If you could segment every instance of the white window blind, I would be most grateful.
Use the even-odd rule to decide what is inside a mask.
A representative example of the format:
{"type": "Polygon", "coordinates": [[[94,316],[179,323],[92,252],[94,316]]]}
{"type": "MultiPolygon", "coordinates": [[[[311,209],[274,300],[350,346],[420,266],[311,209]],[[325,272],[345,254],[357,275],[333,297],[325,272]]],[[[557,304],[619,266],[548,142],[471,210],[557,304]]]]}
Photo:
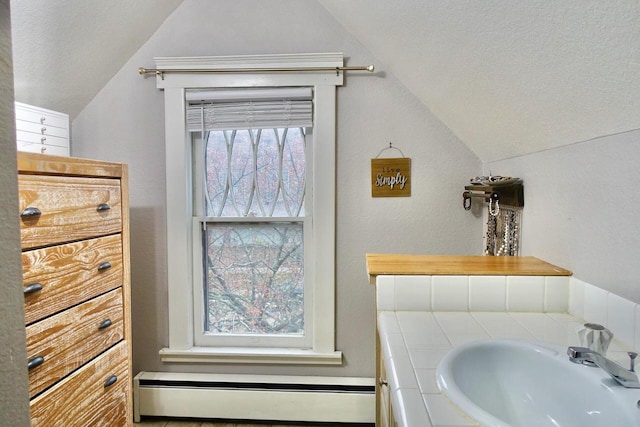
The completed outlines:
{"type": "Polygon", "coordinates": [[[311,127],[313,123],[313,98],[312,87],[288,87],[286,88],[251,88],[211,90],[191,90],[186,92],[187,108],[187,128],[189,132],[213,131],[218,130],[239,130],[284,127],[311,127]]]}

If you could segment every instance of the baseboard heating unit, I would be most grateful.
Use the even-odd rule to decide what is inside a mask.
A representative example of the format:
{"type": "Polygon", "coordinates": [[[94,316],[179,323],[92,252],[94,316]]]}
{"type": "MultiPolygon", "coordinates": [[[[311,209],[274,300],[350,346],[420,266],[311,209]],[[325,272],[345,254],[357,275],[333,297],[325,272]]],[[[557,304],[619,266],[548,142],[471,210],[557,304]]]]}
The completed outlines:
{"type": "Polygon", "coordinates": [[[316,377],[296,376],[195,374],[156,372],[141,372],[134,379],[134,417],[137,422],[143,416],[151,416],[223,419],[261,420],[338,423],[375,423],[375,387],[373,378],[316,377]]]}

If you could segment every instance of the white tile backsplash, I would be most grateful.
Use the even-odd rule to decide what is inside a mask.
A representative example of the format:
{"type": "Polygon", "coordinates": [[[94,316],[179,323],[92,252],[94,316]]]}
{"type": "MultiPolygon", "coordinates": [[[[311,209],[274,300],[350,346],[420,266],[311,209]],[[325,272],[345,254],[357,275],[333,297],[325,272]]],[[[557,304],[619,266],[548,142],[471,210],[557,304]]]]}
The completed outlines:
{"type": "Polygon", "coordinates": [[[379,310],[418,311],[488,311],[492,312],[509,311],[570,312],[577,315],[584,312],[584,283],[566,276],[437,276],[387,275],[378,277],[376,289],[379,310]]]}
{"type": "Polygon", "coordinates": [[[545,296],[544,276],[507,276],[507,311],[526,312],[543,312],[545,296]]]}
{"type": "Polygon", "coordinates": [[[431,310],[431,276],[414,276],[408,275],[406,276],[396,276],[395,283],[395,300],[396,310],[431,310]]]}
{"type": "Polygon", "coordinates": [[[469,307],[469,276],[432,276],[432,311],[468,311],[469,307]]]}
{"type": "Polygon", "coordinates": [[[506,311],[506,276],[469,276],[469,307],[470,311],[506,311]]]}
{"type": "MultiPolygon", "coordinates": [[[[640,351],[640,309],[639,305],[574,277],[562,276],[389,276],[377,276],[376,286],[378,311],[395,311],[406,316],[414,315],[423,316],[425,312],[458,312],[515,313],[519,312],[568,314],[585,322],[598,323],[610,329],[618,340],[640,351]]],[[[446,346],[451,341],[444,337],[433,334],[430,342],[424,339],[424,345],[446,346]]],[[[481,337],[482,333],[462,332],[449,335],[458,343],[473,337],[481,337]]],[[[424,334],[435,319],[423,319],[422,329],[407,333],[417,336],[429,336],[424,334]]],[[[526,339],[531,331],[502,331],[506,335],[518,334],[526,339]]],[[[499,336],[501,331],[492,329],[491,335],[499,336]]],[[[550,338],[557,341],[561,338],[550,333],[550,338]]],[[[582,325],[575,324],[576,330],[582,325]]],[[[489,322],[487,328],[492,327],[489,322]]]]}
{"type": "Polygon", "coordinates": [[[587,322],[600,324],[605,326],[607,322],[607,291],[587,283],[584,283],[584,308],[583,317],[587,322]]]}
{"type": "Polygon", "coordinates": [[[395,300],[395,276],[383,275],[376,278],[376,298],[377,310],[392,311],[396,309],[395,300]]]}
{"type": "Polygon", "coordinates": [[[569,288],[570,276],[547,276],[545,279],[545,291],[544,312],[556,312],[565,313],[568,311],[569,297],[569,288]]]}
{"type": "Polygon", "coordinates": [[[635,330],[635,304],[617,295],[611,293],[607,293],[607,320],[605,324],[608,329],[611,330],[618,339],[624,342],[632,344],[634,343],[635,330]]]}
{"type": "Polygon", "coordinates": [[[577,317],[584,319],[584,290],[585,282],[582,281],[574,277],[570,277],[569,284],[569,313],[577,317]]]}
{"type": "Polygon", "coordinates": [[[607,354],[620,350],[614,342],[617,341],[640,352],[640,305],[571,276],[570,281],[569,310],[570,314],[587,322],[600,324],[608,328],[614,335],[615,339],[607,354]]]}

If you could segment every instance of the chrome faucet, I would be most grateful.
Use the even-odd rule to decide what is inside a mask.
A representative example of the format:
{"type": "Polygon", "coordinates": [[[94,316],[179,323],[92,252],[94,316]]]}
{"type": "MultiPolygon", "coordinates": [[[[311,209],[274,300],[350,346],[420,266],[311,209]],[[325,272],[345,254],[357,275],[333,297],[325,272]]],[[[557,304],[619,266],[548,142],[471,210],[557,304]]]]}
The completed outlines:
{"type": "Polygon", "coordinates": [[[571,362],[588,365],[591,363],[596,365],[602,369],[621,385],[626,388],[640,388],[640,382],[634,368],[634,364],[637,353],[630,352],[628,353],[631,359],[630,369],[628,370],[602,355],[588,348],[572,346],[568,348],[567,353],[571,362]]]}

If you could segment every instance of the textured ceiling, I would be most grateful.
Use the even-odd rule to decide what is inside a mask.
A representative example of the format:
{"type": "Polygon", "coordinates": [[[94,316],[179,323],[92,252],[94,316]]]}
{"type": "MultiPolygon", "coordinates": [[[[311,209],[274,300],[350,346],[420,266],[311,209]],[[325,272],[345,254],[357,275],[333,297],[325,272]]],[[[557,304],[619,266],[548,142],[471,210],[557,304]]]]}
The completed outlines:
{"type": "Polygon", "coordinates": [[[183,0],[118,0],[98,1],[76,0],[11,0],[11,9],[13,56],[16,100],[22,102],[68,113],[72,118],[76,116],[166,19],[183,0]]]}
{"type": "MultiPolygon", "coordinates": [[[[438,0],[316,0],[375,56],[377,68],[394,75],[472,150],[484,161],[502,159],[640,128],[640,5],[637,0],[531,0],[524,2],[505,0],[462,1],[438,0]]],[[[67,112],[74,118],[183,0],[120,0],[98,1],[74,0],[15,0],[11,2],[14,39],[14,62],[17,100],[67,112]]]]}
{"type": "Polygon", "coordinates": [[[433,0],[396,0],[391,2],[360,0],[319,0],[332,15],[376,56],[387,72],[391,72],[484,161],[501,159],[640,128],[640,3],[636,0],[537,0],[521,1],[499,0],[467,1],[433,0]]]}

